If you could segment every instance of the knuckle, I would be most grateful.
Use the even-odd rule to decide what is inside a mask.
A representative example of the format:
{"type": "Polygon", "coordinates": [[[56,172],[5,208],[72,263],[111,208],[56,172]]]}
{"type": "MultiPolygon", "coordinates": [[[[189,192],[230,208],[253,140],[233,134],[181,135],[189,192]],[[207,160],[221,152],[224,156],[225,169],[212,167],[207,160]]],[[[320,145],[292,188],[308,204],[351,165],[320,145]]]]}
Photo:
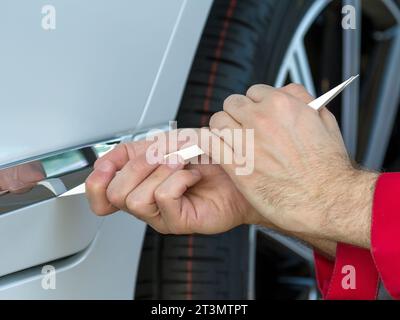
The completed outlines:
{"type": "Polygon", "coordinates": [[[129,209],[128,213],[132,215],[134,217],[146,223],[148,223],[148,217],[144,214],[140,212],[136,211],[131,211],[129,208],[128,211],[129,209]]]}
{"type": "Polygon", "coordinates": [[[110,209],[104,206],[99,206],[92,203],[90,203],[90,207],[92,212],[96,215],[99,216],[103,216],[108,214],[110,209]]]}
{"type": "Polygon", "coordinates": [[[183,170],[176,173],[176,180],[180,181],[183,185],[185,182],[185,181],[189,180],[191,178],[191,174],[190,172],[186,170],[183,170]]]}
{"type": "Polygon", "coordinates": [[[159,189],[154,192],[154,196],[157,202],[163,202],[169,199],[170,199],[170,195],[168,191],[164,189],[159,189]]]}
{"type": "Polygon", "coordinates": [[[340,127],[338,122],[336,116],[327,109],[325,110],[323,110],[323,116],[324,120],[329,127],[333,128],[339,132],[340,134],[340,127]]]}
{"type": "Polygon", "coordinates": [[[291,103],[289,96],[284,93],[277,90],[275,90],[271,95],[270,100],[271,98],[271,106],[275,107],[279,107],[286,106],[290,105],[290,101],[291,103]]]}
{"type": "Polygon", "coordinates": [[[304,86],[300,84],[295,83],[291,83],[284,88],[286,88],[288,92],[299,93],[308,93],[304,86]]]}
{"type": "Polygon", "coordinates": [[[241,107],[246,105],[247,101],[244,96],[236,94],[234,94],[225,99],[223,106],[224,106],[224,110],[234,107],[241,107]]]}
{"type": "Polygon", "coordinates": [[[122,151],[127,151],[127,150],[130,146],[130,145],[134,144],[131,142],[123,142],[119,143],[116,147],[115,145],[115,148],[110,151],[110,153],[118,153],[122,151]]]}
{"type": "Polygon", "coordinates": [[[226,116],[226,113],[222,111],[215,113],[210,119],[210,123],[209,121],[210,128],[218,128],[222,125],[223,121],[226,116]]]}
{"type": "Polygon", "coordinates": [[[142,213],[135,211],[128,211],[128,213],[132,215],[134,217],[146,223],[148,223],[148,217],[142,213]]]}
{"type": "Polygon", "coordinates": [[[88,193],[89,193],[95,197],[99,196],[101,193],[104,187],[104,181],[95,176],[89,176],[85,182],[85,187],[88,193]]]}
{"type": "Polygon", "coordinates": [[[251,98],[252,98],[256,99],[260,97],[260,96],[268,87],[267,85],[261,84],[258,84],[251,86],[247,91],[246,95],[251,98]]]}
{"type": "Polygon", "coordinates": [[[90,208],[92,212],[96,215],[100,216],[101,214],[100,210],[91,202],[88,204],[90,204],[90,208]]]}
{"type": "Polygon", "coordinates": [[[92,177],[94,176],[89,176],[85,182],[86,189],[90,191],[97,191],[99,187],[99,183],[92,177]]]}
{"type": "Polygon", "coordinates": [[[292,83],[284,87],[280,90],[306,103],[308,103],[314,99],[314,98],[307,90],[304,86],[299,84],[292,83]]]}
{"type": "Polygon", "coordinates": [[[327,109],[326,108],[326,113],[328,117],[329,121],[331,121],[333,123],[337,123],[337,119],[335,115],[327,109]]]}
{"type": "Polygon", "coordinates": [[[123,142],[125,143],[120,143],[114,150],[120,149],[124,149],[129,156],[129,158],[136,158],[138,154],[137,153],[137,142],[123,142]]]}
{"type": "Polygon", "coordinates": [[[120,192],[117,191],[113,188],[108,188],[106,191],[106,195],[109,202],[115,206],[120,207],[122,206],[123,198],[120,192]]]}
{"type": "Polygon", "coordinates": [[[142,201],[134,196],[128,196],[128,197],[126,200],[126,205],[129,211],[133,214],[139,218],[143,217],[140,214],[141,211],[145,205],[142,201]]]}

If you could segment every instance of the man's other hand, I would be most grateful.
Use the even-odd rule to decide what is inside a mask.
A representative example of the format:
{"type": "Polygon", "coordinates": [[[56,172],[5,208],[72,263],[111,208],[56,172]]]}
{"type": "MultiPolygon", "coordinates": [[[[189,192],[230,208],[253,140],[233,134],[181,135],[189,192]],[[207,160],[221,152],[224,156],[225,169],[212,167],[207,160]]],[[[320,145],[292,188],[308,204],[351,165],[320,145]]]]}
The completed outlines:
{"type": "MultiPolygon", "coordinates": [[[[210,128],[218,130],[229,128],[254,129],[255,136],[254,149],[254,173],[248,176],[237,176],[232,166],[222,166],[248,201],[269,221],[283,230],[337,241],[341,241],[369,247],[369,240],[372,198],[377,174],[365,172],[354,168],[349,158],[335,117],[325,108],[318,112],[306,105],[314,99],[302,86],[292,84],[281,89],[277,89],[264,85],[257,85],[250,88],[246,95],[234,95],[227,98],[224,104],[224,111],[216,114],[211,119],[210,128]]],[[[241,152],[234,148],[233,153],[241,152]]]]}
{"type": "MultiPolygon", "coordinates": [[[[96,162],[94,171],[88,178],[86,182],[87,195],[92,209],[98,215],[107,215],[120,210],[128,212],[147,223],[160,233],[169,234],[190,234],[194,233],[213,234],[224,232],[242,224],[250,224],[259,223],[260,216],[236,188],[231,179],[220,166],[211,164],[185,166],[178,158],[171,158],[164,163],[150,164],[146,157],[146,152],[152,142],[140,141],[121,145],[96,162]]],[[[176,150],[167,150],[171,152],[176,150]]]]}

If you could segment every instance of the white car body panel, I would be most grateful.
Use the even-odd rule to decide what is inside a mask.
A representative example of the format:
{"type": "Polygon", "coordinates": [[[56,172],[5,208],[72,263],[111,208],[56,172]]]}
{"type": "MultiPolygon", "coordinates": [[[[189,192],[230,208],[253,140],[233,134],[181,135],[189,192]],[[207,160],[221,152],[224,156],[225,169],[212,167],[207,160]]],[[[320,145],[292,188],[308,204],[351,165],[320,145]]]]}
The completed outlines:
{"type": "Polygon", "coordinates": [[[145,224],[137,221],[124,213],[119,213],[106,218],[95,240],[87,249],[73,257],[50,263],[56,270],[55,289],[43,289],[42,284],[45,280],[42,273],[42,266],[36,267],[0,278],[0,299],[132,299],[135,286],[135,279],[138,266],[138,259],[140,255],[145,224]]]}
{"type": "Polygon", "coordinates": [[[2,52],[0,62],[0,103],[3,121],[0,127],[0,166],[71,147],[135,132],[147,104],[147,117],[155,116],[154,122],[169,121],[177,109],[177,98],[181,93],[199,37],[209,9],[210,1],[158,0],[143,1],[121,0],[116,1],[104,0],[99,1],[61,0],[51,1],[57,11],[57,28],[52,31],[44,31],[41,27],[41,1],[6,0],[1,3],[0,36],[2,40],[2,52]],[[152,115],[153,106],[162,112],[152,115]],[[162,101],[149,101],[162,95],[162,101]],[[167,105],[166,109],[160,107],[160,103],[167,105]]]}
{"type": "MultiPolygon", "coordinates": [[[[0,3],[3,16],[0,20],[0,36],[3,40],[0,58],[0,106],[2,123],[0,127],[0,168],[78,147],[127,135],[133,136],[146,130],[165,125],[175,117],[197,47],[212,1],[208,0],[164,0],[138,1],[126,0],[110,1],[51,0],[47,2],[57,9],[57,28],[52,31],[43,31],[40,24],[42,1],[7,0],[0,3]]],[[[0,298],[9,299],[132,299],[145,228],[145,224],[125,213],[120,213],[104,218],[95,217],[90,211],[85,196],[70,197],[62,204],[56,198],[0,215],[0,239],[15,239],[0,246],[0,298]],[[42,266],[48,264],[56,267],[56,290],[42,288],[42,266]]]]}

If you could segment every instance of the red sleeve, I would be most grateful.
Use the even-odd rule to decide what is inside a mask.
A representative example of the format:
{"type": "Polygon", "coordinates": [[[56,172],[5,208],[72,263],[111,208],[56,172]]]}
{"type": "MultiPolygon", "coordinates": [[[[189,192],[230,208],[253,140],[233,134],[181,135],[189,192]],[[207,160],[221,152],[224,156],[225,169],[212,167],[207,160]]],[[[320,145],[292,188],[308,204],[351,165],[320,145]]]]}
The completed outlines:
{"type": "Polygon", "coordinates": [[[323,298],[325,299],[329,288],[333,272],[334,266],[334,262],[321,255],[315,251],[314,250],[315,272],[318,289],[319,289],[321,293],[323,298]]]}
{"type": "Polygon", "coordinates": [[[379,281],[379,277],[372,257],[369,251],[367,250],[344,244],[338,244],[336,252],[336,257],[334,263],[315,252],[315,259],[316,275],[318,286],[324,299],[329,300],[374,300],[377,296],[379,281]]]}
{"type": "Polygon", "coordinates": [[[372,217],[371,240],[371,251],[381,278],[385,287],[392,297],[396,299],[400,299],[400,173],[381,174],[376,186],[374,200],[372,217]]]}

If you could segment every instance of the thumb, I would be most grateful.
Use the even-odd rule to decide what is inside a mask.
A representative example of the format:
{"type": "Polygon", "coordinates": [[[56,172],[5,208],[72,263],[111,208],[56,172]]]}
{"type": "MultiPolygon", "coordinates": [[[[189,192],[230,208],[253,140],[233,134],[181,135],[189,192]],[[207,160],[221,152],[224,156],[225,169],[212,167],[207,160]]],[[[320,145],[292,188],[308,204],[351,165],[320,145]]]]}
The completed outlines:
{"type": "Polygon", "coordinates": [[[180,170],[171,175],[155,190],[154,195],[156,202],[166,226],[172,234],[187,234],[192,232],[188,223],[189,219],[193,212],[195,212],[194,208],[182,202],[182,198],[186,191],[201,180],[201,174],[196,170],[180,170]]]}

